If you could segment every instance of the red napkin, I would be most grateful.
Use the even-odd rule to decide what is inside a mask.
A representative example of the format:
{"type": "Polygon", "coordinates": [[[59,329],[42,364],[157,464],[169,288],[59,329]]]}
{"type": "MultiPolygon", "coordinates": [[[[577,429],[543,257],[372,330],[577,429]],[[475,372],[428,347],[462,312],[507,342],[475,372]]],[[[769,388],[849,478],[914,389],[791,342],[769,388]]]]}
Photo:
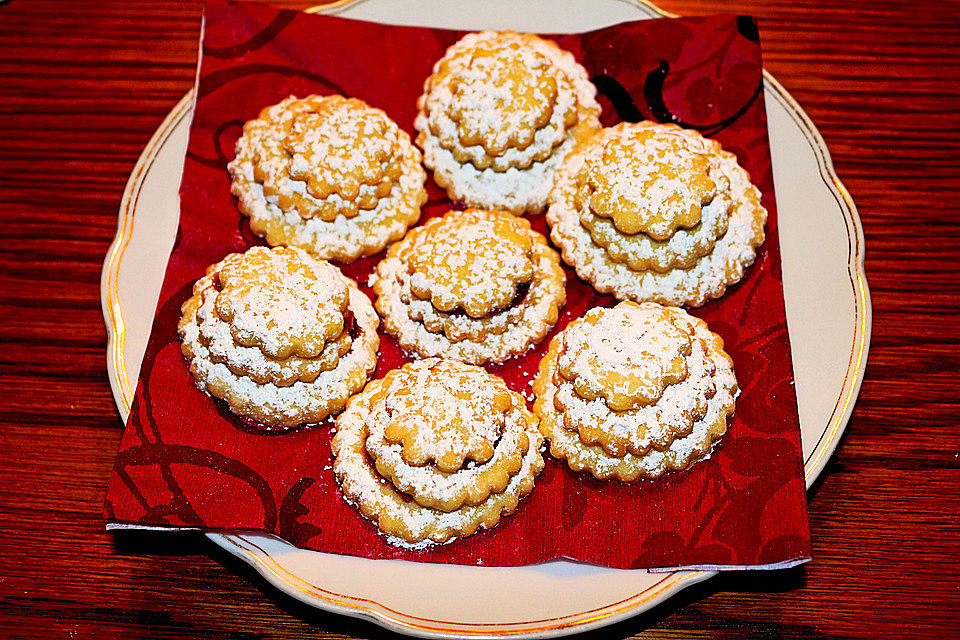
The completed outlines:
{"type": "MultiPolygon", "coordinates": [[[[763,97],[759,38],[752,18],[727,16],[630,22],[587,33],[551,36],[585,66],[599,89],[604,124],[647,118],[695,127],[735,152],[762,192],[768,212],[767,239],[743,281],[695,312],[725,339],[742,390],[726,436],[708,460],[662,480],[631,485],[593,480],[550,458],[531,495],[495,529],[433,549],[412,552],[392,546],[343,499],[331,469],[330,423],[279,434],[258,430],[197,389],[181,354],[175,327],[191,286],[209,264],[263,241],[251,234],[229,191],[228,163],[243,122],[287,96],[336,93],[357,97],[383,110],[411,134],[416,100],[435,60],[464,32],[381,25],[248,4],[211,0],[207,5],[194,115],[181,186],[181,215],[135,397],[109,487],[104,511],[112,525],[196,527],[212,530],[263,530],[304,548],[370,557],[482,565],[523,565],[563,557],[619,568],[786,566],[809,559],[810,546],[797,410],[782,290],[777,225],[763,97]]],[[[568,269],[568,301],[555,332],[593,306],[613,306],[615,299],[599,296],[568,269]]],[[[488,369],[529,397],[531,377],[550,337],[526,355],[488,369]]],[[[391,337],[382,334],[378,376],[408,360],[391,337]]],[[[443,192],[430,183],[424,220],[452,207],[443,192]]],[[[342,267],[363,285],[381,254],[342,267]]],[[[545,233],[544,216],[535,216],[534,227],[545,233]]]]}

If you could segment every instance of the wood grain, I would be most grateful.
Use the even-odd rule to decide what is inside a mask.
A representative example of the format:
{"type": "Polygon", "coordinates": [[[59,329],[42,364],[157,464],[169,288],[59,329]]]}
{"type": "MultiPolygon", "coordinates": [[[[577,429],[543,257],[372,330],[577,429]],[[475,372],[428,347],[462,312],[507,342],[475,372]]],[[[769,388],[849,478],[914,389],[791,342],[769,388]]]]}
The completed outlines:
{"type": "MultiPolygon", "coordinates": [[[[197,0],[144,3],[120,0],[12,0],[0,10],[0,351],[0,638],[377,638],[391,635],[370,624],[314,610],[274,591],[249,568],[196,535],[107,535],[100,515],[104,492],[122,428],[105,373],[106,338],[99,302],[99,270],[115,231],[118,205],[127,177],[155,128],[193,83],[201,7],[197,0]]],[[[662,8],[684,15],[734,11],[759,17],[766,66],[801,104],[824,135],[838,173],[859,207],[867,244],[867,269],[874,309],[872,344],[862,391],[844,440],[809,499],[815,561],[787,572],[730,574],[691,588],[662,607],[589,636],[597,638],[942,638],[960,634],[960,346],[960,4],[903,2],[662,0],[662,8]]]]}

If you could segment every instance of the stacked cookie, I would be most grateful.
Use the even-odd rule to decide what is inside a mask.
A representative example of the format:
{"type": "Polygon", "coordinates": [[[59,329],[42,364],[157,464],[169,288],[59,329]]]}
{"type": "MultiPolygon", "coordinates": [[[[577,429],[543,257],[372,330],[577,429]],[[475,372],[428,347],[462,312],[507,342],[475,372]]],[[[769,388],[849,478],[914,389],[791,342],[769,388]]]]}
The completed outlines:
{"type": "Polygon", "coordinates": [[[532,230],[528,221],[505,212],[470,209],[462,212],[452,211],[410,231],[402,240],[391,246],[387,256],[378,266],[371,285],[377,296],[376,306],[383,318],[386,331],[396,336],[401,347],[425,357],[440,355],[470,363],[501,362],[539,342],[557,321],[559,309],[565,301],[564,276],[558,255],[542,235],[532,230]]]}
{"type": "Polygon", "coordinates": [[[564,460],[576,471],[587,471],[599,479],[616,479],[627,483],[641,479],[655,479],[670,471],[681,471],[709,455],[714,443],[726,432],[726,419],[732,412],[738,391],[731,360],[723,350],[723,340],[709,330],[704,322],[677,308],[648,303],[640,305],[627,301],[611,309],[594,308],[554,337],[533,384],[536,395],[535,411],[541,418],[541,429],[550,443],[551,455],[564,460]]]}
{"type": "Polygon", "coordinates": [[[754,261],[756,249],[763,241],[766,211],[760,204],[760,194],[734,155],[723,150],[717,142],[676,126],[644,122],[624,123],[601,131],[568,155],[557,172],[546,217],[554,243],[561,248],[564,260],[600,292],[612,294],[620,300],[653,301],[665,304],[697,306],[724,293],[728,286],[740,280],[746,267],[754,261]]]}
{"type": "Polygon", "coordinates": [[[475,207],[506,210],[519,214],[543,210],[553,172],[575,143],[599,129],[599,107],[595,100],[595,89],[582,66],[554,43],[530,34],[487,31],[468,35],[449,48],[443,58],[436,63],[418,102],[419,113],[413,125],[418,130],[417,143],[424,151],[424,163],[432,170],[435,182],[446,190],[451,199],[475,207]]]}
{"type": "Polygon", "coordinates": [[[388,373],[383,379],[371,382],[349,405],[337,421],[337,431],[331,445],[335,457],[334,470],[345,495],[395,543],[417,547],[450,541],[496,525],[502,516],[514,512],[520,499],[532,490],[535,476],[543,469],[542,442],[537,419],[527,408],[523,397],[507,388],[503,381],[482,369],[453,360],[432,358],[416,361],[388,373]]]}
{"type": "Polygon", "coordinates": [[[273,245],[293,245],[306,249],[317,257],[348,262],[375,253],[400,236],[419,219],[421,205],[426,201],[425,176],[419,151],[410,143],[409,136],[382,112],[357,99],[315,95],[302,99],[291,97],[263,110],[259,117],[246,123],[236,146],[236,157],[228,166],[233,178],[231,191],[239,200],[239,210],[250,219],[251,229],[273,245]]]}
{"type": "Polygon", "coordinates": [[[184,303],[178,328],[183,353],[198,384],[215,397],[225,400],[233,412],[269,427],[318,422],[343,409],[348,398],[362,388],[375,368],[379,339],[376,332],[379,321],[369,300],[338,269],[298,248],[284,247],[275,248],[255,247],[242,254],[231,254],[211,268],[193,287],[193,295],[184,303]]]}

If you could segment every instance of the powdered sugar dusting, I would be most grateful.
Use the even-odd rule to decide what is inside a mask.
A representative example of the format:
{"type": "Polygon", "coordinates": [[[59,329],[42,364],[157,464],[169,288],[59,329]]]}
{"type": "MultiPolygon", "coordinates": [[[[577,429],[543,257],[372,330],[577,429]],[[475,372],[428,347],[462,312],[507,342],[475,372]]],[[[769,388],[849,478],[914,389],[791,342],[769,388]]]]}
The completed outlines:
{"type": "Polygon", "coordinates": [[[450,363],[438,362],[428,366],[411,367],[404,378],[404,386],[395,390],[384,399],[384,408],[389,417],[383,436],[391,443],[400,444],[403,460],[412,465],[436,464],[442,471],[451,472],[461,469],[466,461],[486,462],[492,456],[494,447],[502,432],[504,412],[510,408],[511,398],[506,386],[471,367],[450,361],[450,363]]]}
{"type": "Polygon", "coordinates": [[[382,111],[371,109],[357,99],[345,100],[337,96],[323,100],[316,110],[292,121],[285,128],[284,146],[290,155],[289,174],[291,178],[305,182],[312,196],[323,199],[335,193],[344,201],[356,199],[360,193],[360,186],[384,183],[385,195],[390,192],[393,180],[399,175],[400,152],[399,131],[382,111]]]}
{"type": "Polygon", "coordinates": [[[349,327],[344,326],[344,331],[334,339],[327,342],[322,350],[316,357],[302,358],[294,355],[281,359],[269,357],[258,347],[245,347],[234,340],[229,324],[221,320],[214,308],[219,293],[211,287],[202,291],[202,301],[197,313],[201,342],[207,347],[211,361],[224,363],[236,375],[249,377],[259,384],[270,382],[279,386],[288,386],[296,381],[311,382],[322,372],[334,368],[352,345],[349,327]]]}
{"type": "MultiPolygon", "coordinates": [[[[451,316],[435,316],[423,322],[416,321],[420,311],[413,311],[411,293],[401,288],[409,269],[403,258],[409,238],[416,238],[416,229],[402,241],[392,246],[387,257],[378,264],[376,278],[371,282],[377,297],[376,305],[384,320],[385,329],[397,338],[401,347],[425,357],[441,355],[476,364],[490,361],[501,362],[511,356],[521,354],[541,339],[557,320],[559,309],[565,301],[564,276],[559,264],[559,257],[539,234],[527,229],[532,245],[533,271],[527,294],[517,304],[523,313],[506,330],[497,332],[489,329],[500,322],[500,318],[487,324],[486,320],[505,313],[514,318],[516,307],[511,306],[490,316],[474,319],[465,314],[459,318],[451,316]],[[450,338],[445,331],[457,337],[450,338]]],[[[503,299],[516,293],[514,288],[503,299]]],[[[450,212],[447,216],[457,216],[458,212],[450,212]]]]}
{"type": "Polygon", "coordinates": [[[421,205],[426,201],[425,172],[420,163],[421,155],[408,138],[382,111],[373,109],[352,98],[311,96],[301,100],[292,97],[264,110],[259,119],[246,122],[243,135],[237,142],[236,157],[228,166],[233,178],[231,193],[239,198],[239,210],[250,219],[251,229],[272,244],[300,246],[320,258],[351,261],[362,255],[371,255],[398,238],[419,219],[421,205]],[[319,117],[318,112],[335,113],[332,124],[319,117]]]}
{"type": "Polygon", "coordinates": [[[658,241],[668,240],[678,229],[692,227],[700,223],[701,207],[711,202],[717,194],[718,186],[710,175],[710,156],[687,142],[688,138],[671,130],[637,125],[620,125],[595,138],[586,153],[593,153],[591,160],[585,163],[578,179],[581,199],[596,215],[611,219],[618,230],[627,234],[643,233],[658,241]]]}
{"type": "Polygon", "coordinates": [[[578,394],[587,399],[602,397],[613,410],[622,411],[654,403],[662,396],[665,388],[686,378],[688,374],[685,356],[690,353],[689,336],[673,323],[670,311],[658,305],[640,305],[625,303],[611,309],[593,309],[583,318],[569,325],[563,335],[564,351],[559,355],[558,367],[561,376],[573,384],[578,394]]]}
{"type": "Polygon", "coordinates": [[[528,229],[507,213],[471,210],[460,213],[452,212],[414,231],[400,256],[407,262],[411,290],[421,298],[429,298],[436,309],[445,313],[460,308],[473,318],[483,317],[507,307],[515,296],[519,285],[529,282],[533,275],[532,243],[528,229]]]}
{"type": "MultiPolygon", "coordinates": [[[[500,156],[508,149],[524,150],[533,142],[535,131],[553,120],[559,91],[556,71],[548,59],[529,48],[512,43],[505,46],[479,47],[460,58],[464,60],[450,78],[451,101],[437,105],[456,123],[460,146],[481,145],[488,156],[500,156]]],[[[559,112],[561,126],[554,128],[555,145],[563,138],[564,112],[559,112]]],[[[447,60],[447,68],[452,66],[452,60],[447,60]]],[[[570,103],[568,110],[575,112],[570,103]]]]}
{"type": "MultiPolygon", "coordinates": [[[[581,224],[581,212],[577,204],[577,175],[590,157],[574,152],[567,157],[557,174],[546,219],[551,228],[551,238],[561,249],[564,260],[575,268],[579,276],[590,282],[598,292],[612,294],[621,300],[654,301],[662,304],[700,306],[708,299],[721,296],[728,286],[738,281],[755,258],[756,248],[763,242],[766,211],[760,204],[758,190],[749,182],[749,175],[737,163],[735,156],[717,147],[715,152],[718,170],[729,183],[729,196],[732,203],[726,232],[716,240],[712,250],[701,257],[689,268],[675,268],[662,272],[653,269],[637,271],[625,264],[613,260],[602,247],[594,243],[589,231],[581,224]]],[[[639,123],[644,127],[661,127],[680,131],[707,150],[714,143],[707,142],[695,132],[682,130],[675,126],[639,123]]]]}
{"type": "Polygon", "coordinates": [[[457,362],[428,359],[413,363],[385,382],[386,388],[372,402],[366,424],[369,432],[365,446],[379,473],[401,491],[410,495],[421,505],[445,511],[457,510],[466,503],[479,504],[491,494],[503,491],[512,475],[519,471],[528,445],[524,405],[499,379],[457,362]],[[446,390],[438,392],[437,378],[456,372],[446,390]],[[424,398],[410,411],[410,398],[424,398]],[[439,415],[430,410],[439,403],[443,407],[439,415]],[[402,438],[395,437],[398,422],[402,428],[402,438]],[[449,459],[450,450],[460,454],[453,460],[449,459]],[[452,463],[443,467],[441,461],[452,463]]]}
{"type": "Polygon", "coordinates": [[[448,191],[451,198],[478,207],[506,209],[514,213],[542,210],[554,169],[576,141],[599,127],[595,90],[584,69],[569,54],[550,42],[529,34],[489,31],[467,35],[449,49],[444,57],[436,63],[418,104],[420,111],[414,124],[419,133],[416,141],[424,151],[424,162],[433,170],[436,182],[448,191]]]}
{"type": "Polygon", "coordinates": [[[535,410],[542,419],[541,427],[551,444],[551,454],[564,459],[575,471],[588,471],[600,479],[614,478],[627,482],[641,478],[654,479],[668,472],[683,470],[698,460],[708,457],[713,445],[725,433],[727,416],[732,413],[738,389],[729,357],[722,351],[722,341],[699,320],[678,309],[666,308],[676,324],[684,327],[690,349],[685,359],[687,374],[683,380],[667,386],[657,402],[625,411],[613,411],[600,399],[584,399],[562,375],[558,366],[564,350],[564,341],[556,337],[542,362],[534,387],[537,394],[535,410]]]}
{"type": "MultiPolygon", "coordinates": [[[[347,500],[357,505],[363,515],[374,521],[392,544],[416,548],[448,542],[453,538],[471,535],[479,529],[494,527],[501,517],[514,511],[520,499],[532,490],[534,478],[543,467],[541,448],[543,443],[534,418],[515,394],[508,392],[511,399],[503,434],[516,433],[516,448],[502,456],[497,451],[485,464],[469,463],[451,476],[413,466],[398,467],[403,461],[397,445],[388,441],[383,421],[389,415],[385,400],[397,392],[416,394],[419,387],[408,387],[407,372],[428,370],[443,361],[430,359],[409,364],[370,384],[338,419],[336,435],[330,445],[335,455],[334,468],[347,500]],[[395,483],[402,485],[413,494],[415,500],[408,500],[395,483]],[[500,465],[503,460],[508,461],[502,474],[491,465],[500,465]],[[366,455],[375,456],[375,464],[371,464],[366,455]],[[422,505],[423,501],[434,504],[436,508],[422,505]]],[[[497,447],[505,446],[509,439],[506,435],[501,437],[497,447]]],[[[456,363],[447,366],[459,368],[467,366],[456,363]]],[[[463,395],[469,396],[469,389],[463,389],[463,395]]],[[[470,403],[466,397],[460,401],[470,403]]]]}
{"type": "Polygon", "coordinates": [[[269,357],[286,358],[294,354],[301,357],[317,357],[328,341],[340,335],[344,327],[344,313],[348,303],[347,283],[334,267],[314,259],[301,249],[285,247],[272,250],[264,247],[255,247],[244,254],[243,259],[223,266],[217,275],[221,289],[215,304],[216,311],[222,321],[228,324],[235,341],[242,346],[257,346],[269,357]]]}
{"type": "MultiPolygon", "coordinates": [[[[422,299],[413,293],[410,284],[411,275],[405,270],[397,272],[399,300],[406,307],[411,320],[424,325],[427,330],[433,333],[442,333],[452,342],[467,340],[480,341],[490,335],[502,334],[518,323],[522,321],[527,309],[539,295],[540,287],[527,287],[527,292],[519,301],[513,300],[506,308],[479,318],[473,318],[468,314],[459,310],[444,312],[437,309],[430,299],[422,299]]],[[[535,276],[531,284],[536,285],[540,278],[535,276]]]]}
{"type": "Polygon", "coordinates": [[[340,275],[347,288],[349,315],[354,318],[356,338],[351,340],[349,347],[337,360],[335,366],[319,372],[309,381],[297,380],[283,386],[269,382],[260,382],[246,375],[239,375],[231,369],[242,369],[236,362],[226,363],[213,358],[205,340],[201,335],[201,321],[198,314],[205,298],[209,301],[220,299],[215,285],[221,269],[243,261],[243,254],[232,254],[211,269],[194,287],[194,296],[183,305],[183,314],[178,326],[183,354],[190,362],[190,369],[199,387],[226,401],[233,412],[269,426],[292,426],[320,421],[343,408],[348,398],[361,389],[375,368],[379,340],[377,334],[378,318],[369,300],[351,281],[340,275]]]}

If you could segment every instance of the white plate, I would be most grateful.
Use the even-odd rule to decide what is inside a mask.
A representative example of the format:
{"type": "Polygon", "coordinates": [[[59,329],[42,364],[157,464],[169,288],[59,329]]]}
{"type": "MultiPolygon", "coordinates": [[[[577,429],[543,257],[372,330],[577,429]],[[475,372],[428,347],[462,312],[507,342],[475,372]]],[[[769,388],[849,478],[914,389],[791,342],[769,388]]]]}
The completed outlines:
{"type": "MultiPolygon", "coordinates": [[[[563,561],[518,568],[488,568],[363,559],[301,550],[269,535],[208,534],[211,540],[252,565],[272,584],[299,600],[325,610],[368,619],[399,632],[426,637],[554,637],[607,625],[647,610],[686,587],[714,575],[703,571],[652,574],[642,570],[616,570],[563,561]]],[[[834,172],[825,144],[809,118],[776,80],[765,73],[765,93],[777,200],[787,318],[792,344],[807,486],[812,485],[837,445],[853,407],[865,365],[871,324],[871,307],[863,269],[864,241],[855,206],[834,172]]],[[[177,192],[185,154],[192,104],[192,92],[180,101],[151,139],[130,177],[121,205],[116,238],[106,257],[101,282],[101,299],[109,335],[108,372],[117,406],[125,419],[128,414],[167,259],[176,233],[179,207],[177,192]]],[[[326,8],[332,14],[378,22],[467,29],[493,28],[548,32],[584,31],[625,21],[669,15],[637,0],[488,0],[480,4],[470,0],[362,0],[326,8]]]]}

